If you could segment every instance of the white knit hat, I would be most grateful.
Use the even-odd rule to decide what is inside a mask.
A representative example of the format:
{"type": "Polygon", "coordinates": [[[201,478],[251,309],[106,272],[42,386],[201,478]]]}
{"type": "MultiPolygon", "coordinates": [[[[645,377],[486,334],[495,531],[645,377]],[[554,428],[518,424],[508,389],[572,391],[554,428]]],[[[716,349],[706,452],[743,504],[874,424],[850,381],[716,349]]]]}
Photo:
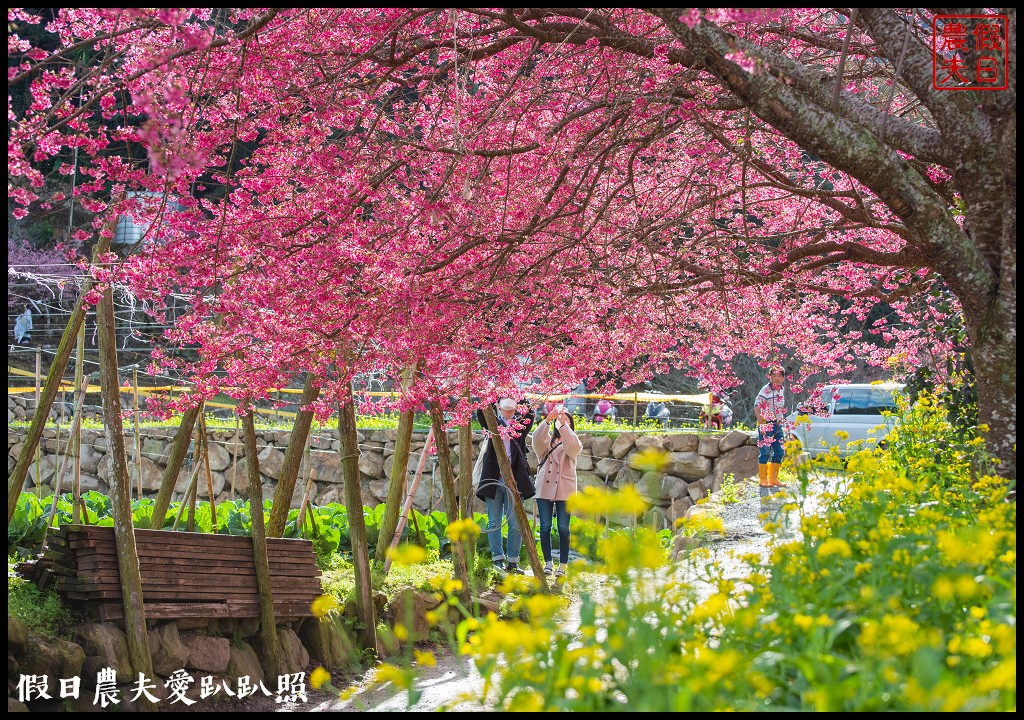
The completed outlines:
{"type": "Polygon", "coordinates": [[[501,399],[498,404],[499,409],[504,410],[515,410],[517,406],[515,399],[505,397],[501,399]]]}

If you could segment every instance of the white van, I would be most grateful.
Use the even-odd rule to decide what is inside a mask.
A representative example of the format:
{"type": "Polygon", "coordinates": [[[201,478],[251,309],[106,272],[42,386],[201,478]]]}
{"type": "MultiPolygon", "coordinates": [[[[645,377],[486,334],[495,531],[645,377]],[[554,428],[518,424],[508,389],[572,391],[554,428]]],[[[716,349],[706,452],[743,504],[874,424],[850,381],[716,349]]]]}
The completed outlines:
{"type": "Polygon", "coordinates": [[[865,441],[871,438],[879,442],[893,426],[895,418],[882,416],[882,412],[892,412],[896,410],[895,393],[902,394],[905,386],[897,383],[870,383],[866,384],[838,384],[823,387],[822,397],[826,402],[827,413],[823,415],[810,414],[798,407],[787,419],[792,426],[792,433],[799,441],[803,451],[812,457],[823,455],[838,445],[840,456],[845,456],[865,447],[872,447],[865,441]],[[836,432],[847,433],[845,437],[836,436],[836,432]],[[847,447],[856,441],[860,441],[852,448],[847,447]]]}

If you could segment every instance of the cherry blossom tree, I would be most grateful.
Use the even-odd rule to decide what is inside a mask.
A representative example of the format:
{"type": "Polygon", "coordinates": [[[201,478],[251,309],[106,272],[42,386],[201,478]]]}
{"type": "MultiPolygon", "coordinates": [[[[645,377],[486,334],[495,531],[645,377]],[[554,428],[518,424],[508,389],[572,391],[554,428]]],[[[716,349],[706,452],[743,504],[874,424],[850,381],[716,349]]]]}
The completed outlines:
{"type": "MultiPolygon", "coordinates": [[[[32,46],[18,31],[36,19],[26,11],[10,10],[9,195],[26,213],[49,171],[66,169],[73,147],[79,152],[78,200],[95,213],[98,231],[106,214],[143,214],[152,231],[140,251],[115,269],[115,278],[157,305],[171,293],[188,295],[192,308],[167,339],[200,347],[200,362],[180,369],[196,378],[198,398],[224,390],[255,399],[305,369],[325,378],[325,398],[367,369],[394,372],[424,358],[424,373],[403,402],[463,396],[467,384],[484,400],[512,390],[523,374],[540,376],[552,391],[623,368],[633,380],[672,365],[690,367],[716,389],[730,386],[730,358],[745,352],[767,363],[783,355],[795,357],[794,386],[822,369],[838,380],[863,358],[897,373],[923,361],[923,351],[944,352],[930,329],[945,321],[950,295],[969,328],[977,370],[981,421],[990,427],[990,448],[1015,474],[1015,164],[1004,160],[1015,146],[1015,36],[1010,38],[1010,89],[978,98],[931,88],[930,10],[828,9],[772,11],[632,9],[256,9],[62,10],[46,29],[60,37],[55,50],[32,46]],[[882,301],[892,312],[863,335],[839,332],[836,312],[864,318],[882,301]],[[110,202],[123,189],[153,191],[185,207],[171,214],[162,206],[110,202]],[[338,352],[351,360],[338,373],[338,352]]],[[[470,412],[464,399],[453,406],[459,418],[470,412]]]]}

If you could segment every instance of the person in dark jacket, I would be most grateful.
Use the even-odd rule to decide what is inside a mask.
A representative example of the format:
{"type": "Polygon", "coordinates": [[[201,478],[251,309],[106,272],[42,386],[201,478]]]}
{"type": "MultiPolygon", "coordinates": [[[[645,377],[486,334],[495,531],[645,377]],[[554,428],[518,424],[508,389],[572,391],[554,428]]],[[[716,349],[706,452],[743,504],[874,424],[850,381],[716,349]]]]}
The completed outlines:
{"type": "MultiPolygon", "coordinates": [[[[523,500],[533,497],[536,491],[531,477],[527,456],[526,439],[532,428],[534,417],[533,411],[526,405],[520,405],[510,398],[502,398],[498,404],[495,414],[499,427],[512,427],[512,433],[507,437],[489,437],[483,455],[476,496],[485,502],[488,516],[487,534],[493,563],[497,568],[513,573],[522,573],[518,566],[522,542],[522,535],[512,505],[510,495],[502,478],[494,443],[503,442],[510,461],[516,486],[523,500]],[[503,549],[502,536],[502,519],[507,519],[509,529],[507,541],[507,551],[503,549]]],[[[482,411],[478,411],[478,418],[483,428],[488,428],[482,411]]]]}

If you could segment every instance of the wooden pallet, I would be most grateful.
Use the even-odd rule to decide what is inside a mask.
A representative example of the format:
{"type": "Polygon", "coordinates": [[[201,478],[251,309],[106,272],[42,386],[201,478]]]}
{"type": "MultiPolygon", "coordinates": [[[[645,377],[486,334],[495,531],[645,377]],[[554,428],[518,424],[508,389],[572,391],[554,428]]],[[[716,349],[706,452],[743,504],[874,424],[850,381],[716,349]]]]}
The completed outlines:
{"type": "MultiPolygon", "coordinates": [[[[259,597],[255,573],[252,541],[249,537],[156,530],[135,529],[145,615],[149,619],[259,617],[259,597]]],[[[39,577],[46,577],[66,600],[84,604],[86,610],[104,620],[123,619],[123,601],[113,527],[66,525],[49,531],[42,558],[30,569],[39,577]]],[[[272,538],[267,541],[275,614],[281,618],[311,617],[311,603],[322,594],[321,575],[310,540],[272,538]]]]}

